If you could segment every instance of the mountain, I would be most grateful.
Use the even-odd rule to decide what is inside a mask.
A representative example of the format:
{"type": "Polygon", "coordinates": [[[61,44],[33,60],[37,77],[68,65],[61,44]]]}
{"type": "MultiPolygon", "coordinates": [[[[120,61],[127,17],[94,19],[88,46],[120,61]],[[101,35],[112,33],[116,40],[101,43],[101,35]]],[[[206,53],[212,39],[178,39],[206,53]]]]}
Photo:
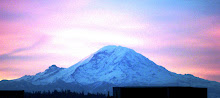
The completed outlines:
{"type": "Polygon", "coordinates": [[[35,85],[40,85],[47,84],[55,82],[54,78],[51,78],[57,75],[57,73],[58,73],[65,68],[60,68],[55,65],[53,65],[51,66],[43,72],[38,73],[35,75],[34,76],[26,75],[18,79],[15,79],[15,81],[26,81],[30,82],[35,85]]]}
{"type": "Polygon", "coordinates": [[[140,54],[131,49],[124,47],[111,45],[113,46],[106,46],[100,49],[96,52],[90,55],[82,60],[76,64],[68,68],[60,68],[55,65],[50,66],[49,68],[44,71],[31,76],[27,75],[17,79],[8,81],[0,81],[0,89],[25,89],[26,91],[43,90],[50,90],[57,89],[59,90],[64,89],[68,89],[80,92],[84,91],[85,92],[90,92],[97,93],[95,92],[107,93],[107,91],[112,91],[112,86],[180,86],[203,87],[208,87],[208,94],[209,98],[213,98],[220,97],[220,83],[212,81],[205,80],[194,76],[189,74],[182,75],[174,73],[169,71],[163,67],[156,64],[152,61],[140,54]]]}

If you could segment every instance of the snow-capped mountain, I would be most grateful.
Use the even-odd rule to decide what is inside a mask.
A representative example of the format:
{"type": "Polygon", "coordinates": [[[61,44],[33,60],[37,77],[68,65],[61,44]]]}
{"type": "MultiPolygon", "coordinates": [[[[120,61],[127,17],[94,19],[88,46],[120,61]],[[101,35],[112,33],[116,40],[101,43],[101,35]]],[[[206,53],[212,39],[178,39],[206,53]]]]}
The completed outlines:
{"type": "MultiPolygon", "coordinates": [[[[220,92],[220,83],[212,81],[205,80],[194,76],[189,74],[183,75],[178,74],[171,72],[167,70],[163,67],[156,64],[152,61],[140,54],[131,49],[125,47],[119,46],[105,46],[96,52],[87,57],[76,64],[68,68],[60,68],[55,65],[50,66],[49,68],[44,71],[32,76],[24,76],[18,79],[12,80],[9,82],[17,82],[21,84],[24,82],[32,86],[38,86],[38,87],[42,86],[42,91],[47,87],[52,87],[56,89],[69,89],[68,87],[76,88],[73,90],[81,90],[91,92],[99,92],[106,93],[107,91],[111,91],[112,86],[184,86],[201,87],[205,87],[209,88],[208,90],[210,98],[214,96],[220,97],[219,90],[220,92]],[[59,84],[66,85],[64,86],[55,86],[59,84]]],[[[3,89],[8,86],[1,87],[1,83],[2,84],[10,81],[0,81],[0,89],[3,89]]]]}
{"type": "Polygon", "coordinates": [[[151,61],[142,55],[135,52],[134,50],[119,46],[106,46],[95,53],[87,59],[86,60],[87,62],[82,64],[71,74],[71,78],[73,78],[74,82],[76,82],[84,84],[89,84],[94,83],[98,81],[109,82],[107,83],[118,84],[125,84],[142,83],[146,83],[155,82],[153,83],[159,82],[157,83],[164,81],[168,82],[172,82],[174,81],[172,77],[174,74],[169,72],[164,68],[155,64],[155,63],[151,61]],[[161,77],[159,76],[164,76],[159,79],[155,79],[161,77]]]}
{"type": "Polygon", "coordinates": [[[102,48],[93,54],[76,64],[66,69],[56,67],[56,65],[52,65],[49,69],[45,70],[45,72],[39,73],[34,76],[25,76],[21,78],[17,79],[18,80],[23,80],[32,82],[33,84],[40,85],[44,85],[55,82],[55,81],[59,79],[69,83],[72,82],[76,82],[85,85],[94,83],[98,81],[109,82],[107,83],[118,84],[130,84],[137,83],[141,84],[152,83],[156,84],[157,83],[172,83],[178,80],[177,79],[172,77],[176,77],[176,74],[170,72],[161,66],[156,65],[155,63],[151,61],[147,58],[140,54],[135,52],[134,50],[119,46],[107,46],[102,48]]]}

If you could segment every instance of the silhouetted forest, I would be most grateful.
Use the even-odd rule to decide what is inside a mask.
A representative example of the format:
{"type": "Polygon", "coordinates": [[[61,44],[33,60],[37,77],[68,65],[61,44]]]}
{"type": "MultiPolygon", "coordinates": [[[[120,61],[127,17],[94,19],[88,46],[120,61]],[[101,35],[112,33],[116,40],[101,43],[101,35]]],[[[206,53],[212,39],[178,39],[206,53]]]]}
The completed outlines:
{"type": "Polygon", "coordinates": [[[53,92],[47,91],[48,92],[43,91],[45,92],[38,91],[32,92],[25,92],[24,97],[25,98],[105,98],[109,97],[104,94],[100,94],[100,93],[95,94],[87,93],[89,94],[84,94],[84,92],[79,93],[75,92],[71,92],[70,90],[64,90],[60,91],[54,90],[53,92]]]}

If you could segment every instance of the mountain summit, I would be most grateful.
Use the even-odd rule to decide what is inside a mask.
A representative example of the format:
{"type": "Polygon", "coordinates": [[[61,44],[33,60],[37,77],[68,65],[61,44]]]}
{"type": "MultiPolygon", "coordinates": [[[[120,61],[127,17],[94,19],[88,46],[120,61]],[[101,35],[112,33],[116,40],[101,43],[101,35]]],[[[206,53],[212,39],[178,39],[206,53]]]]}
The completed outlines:
{"type": "Polygon", "coordinates": [[[209,88],[209,96],[220,96],[218,92],[220,91],[220,84],[217,82],[205,80],[188,74],[184,75],[174,73],[169,71],[163,67],[156,64],[144,56],[138,53],[131,49],[125,47],[119,46],[109,45],[111,46],[106,46],[100,49],[96,52],[85,58],[79,62],[73,65],[68,68],[60,68],[55,65],[51,66],[43,72],[38,73],[32,76],[28,75],[21,77],[21,78],[9,81],[1,81],[0,84],[0,89],[4,89],[8,88],[15,89],[26,89],[27,91],[25,84],[32,88],[37,87],[37,88],[42,87],[42,91],[44,90],[61,89],[70,89],[76,91],[94,92],[94,93],[98,92],[105,93],[111,90],[113,86],[182,86],[201,87],[205,87],[209,88]],[[8,87],[10,82],[12,82],[21,86],[12,87],[8,87]]]}

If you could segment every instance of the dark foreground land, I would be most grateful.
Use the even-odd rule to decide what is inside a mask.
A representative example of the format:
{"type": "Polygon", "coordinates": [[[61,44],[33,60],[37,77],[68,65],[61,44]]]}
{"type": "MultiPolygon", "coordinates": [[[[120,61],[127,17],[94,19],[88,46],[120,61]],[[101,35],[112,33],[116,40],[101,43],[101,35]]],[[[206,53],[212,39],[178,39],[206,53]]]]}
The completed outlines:
{"type": "Polygon", "coordinates": [[[39,91],[30,93],[31,92],[25,92],[24,94],[24,98],[106,98],[108,97],[104,94],[100,94],[100,93],[95,94],[87,93],[89,94],[84,94],[84,92],[79,93],[75,92],[71,92],[70,90],[64,90],[60,91],[54,90],[53,92],[47,91],[48,92],[43,92],[39,91]]]}
{"type": "Polygon", "coordinates": [[[92,94],[90,93],[84,94],[84,92],[79,93],[75,92],[71,92],[70,90],[65,90],[59,91],[55,90],[51,92],[52,91],[49,91],[45,92],[47,91],[42,92],[40,91],[30,92],[26,92],[23,90],[0,90],[0,98],[110,98],[104,94],[96,93],[98,94],[92,94]]]}
{"type": "Polygon", "coordinates": [[[69,90],[63,90],[59,91],[55,90],[51,92],[52,91],[47,91],[24,92],[24,90],[16,91],[10,91],[12,90],[4,91],[0,91],[0,98],[114,98],[112,97],[117,98],[207,98],[207,88],[186,87],[185,87],[113,87],[113,96],[110,96],[109,91],[107,95],[99,93],[94,94],[90,93],[78,92],[72,92],[69,90]]]}

